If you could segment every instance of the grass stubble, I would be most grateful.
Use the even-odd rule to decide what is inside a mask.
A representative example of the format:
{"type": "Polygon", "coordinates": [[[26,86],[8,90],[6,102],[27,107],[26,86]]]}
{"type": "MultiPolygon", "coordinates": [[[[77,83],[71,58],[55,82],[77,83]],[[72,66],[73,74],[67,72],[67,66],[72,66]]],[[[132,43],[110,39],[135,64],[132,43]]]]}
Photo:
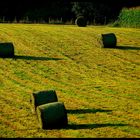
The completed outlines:
{"type": "Polygon", "coordinates": [[[96,138],[101,137],[107,138],[111,137],[116,138],[136,138],[140,137],[140,72],[140,30],[133,28],[115,28],[104,26],[87,26],[86,28],[73,26],[36,24],[0,24],[0,42],[11,42],[14,44],[16,59],[8,58],[0,58],[0,138],[9,138],[24,137],[31,138],[35,137],[52,138],[76,138],[89,137],[96,138]],[[37,117],[31,112],[30,95],[34,92],[40,91],[42,90],[54,90],[57,92],[58,100],[64,102],[68,115],[68,127],[61,129],[52,129],[44,130],[39,128],[37,117]],[[111,32],[115,33],[117,40],[117,48],[101,48],[100,39],[100,35],[103,33],[109,33],[111,32]]]}

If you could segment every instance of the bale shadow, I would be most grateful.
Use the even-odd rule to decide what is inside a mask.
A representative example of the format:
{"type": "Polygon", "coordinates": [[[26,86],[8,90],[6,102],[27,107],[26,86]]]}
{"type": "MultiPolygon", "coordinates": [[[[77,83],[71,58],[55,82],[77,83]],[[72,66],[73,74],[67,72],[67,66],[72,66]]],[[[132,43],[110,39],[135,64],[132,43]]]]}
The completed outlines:
{"type": "Polygon", "coordinates": [[[112,47],[103,47],[106,49],[114,49],[127,50],[140,50],[140,47],[138,46],[116,46],[112,47]]]}
{"type": "Polygon", "coordinates": [[[21,56],[15,55],[14,59],[17,60],[17,59],[30,60],[40,60],[44,61],[55,60],[62,60],[62,58],[52,58],[46,57],[32,56],[21,56]]]}
{"type": "Polygon", "coordinates": [[[106,127],[115,127],[128,126],[128,124],[124,124],[120,123],[116,124],[107,123],[105,124],[70,124],[64,129],[71,129],[75,130],[82,129],[92,129],[106,127]]]}
{"type": "MultiPolygon", "coordinates": [[[[44,130],[58,130],[63,129],[64,130],[68,130],[72,129],[72,130],[87,129],[93,129],[105,127],[119,127],[128,126],[128,124],[124,124],[120,123],[116,124],[107,123],[105,124],[68,124],[67,126],[63,126],[51,128],[43,129],[44,130]]],[[[41,130],[42,132],[42,127],[41,129],[38,125],[38,128],[31,128],[25,129],[27,128],[23,129],[18,129],[15,131],[21,131],[34,130],[38,129],[39,132],[41,130]]]]}
{"type": "Polygon", "coordinates": [[[114,48],[118,49],[125,50],[140,50],[140,47],[136,46],[117,46],[114,48]]]}
{"type": "Polygon", "coordinates": [[[98,109],[77,109],[75,110],[67,110],[67,113],[73,114],[77,114],[90,113],[103,112],[112,112],[112,110],[108,110],[98,109]]]}

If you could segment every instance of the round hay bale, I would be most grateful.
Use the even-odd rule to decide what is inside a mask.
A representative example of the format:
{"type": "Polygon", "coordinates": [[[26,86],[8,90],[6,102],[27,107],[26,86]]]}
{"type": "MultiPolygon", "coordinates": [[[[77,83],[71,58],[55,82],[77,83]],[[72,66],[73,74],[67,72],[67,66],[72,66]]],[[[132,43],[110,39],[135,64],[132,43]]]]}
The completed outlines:
{"type": "Polygon", "coordinates": [[[0,43],[0,57],[6,58],[10,58],[14,57],[14,47],[13,43],[0,43]]]}
{"type": "Polygon", "coordinates": [[[102,40],[104,49],[105,48],[111,48],[116,47],[117,39],[114,33],[109,33],[107,34],[102,34],[102,40]]]}
{"type": "Polygon", "coordinates": [[[64,103],[60,102],[52,102],[54,103],[50,103],[38,106],[37,109],[37,115],[39,123],[40,128],[45,129],[61,128],[66,127],[68,123],[67,113],[66,109],[64,105],[64,103]]]}
{"type": "Polygon", "coordinates": [[[87,22],[84,16],[80,16],[76,18],[78,19],[75,20],[75,24],[79,26],[80,27],[86,27],[87,23],[87,22]]]}
{"type": "Polygon", "coordinates": [[[58,100],[55,90],[43,90],[45,91],[41,91],[33,93],[31,95],[30,101],[32,105],[32,112],[35,113],[36,111],[36,107],[40,105],[53,102],[57,102],[58,100]]]}

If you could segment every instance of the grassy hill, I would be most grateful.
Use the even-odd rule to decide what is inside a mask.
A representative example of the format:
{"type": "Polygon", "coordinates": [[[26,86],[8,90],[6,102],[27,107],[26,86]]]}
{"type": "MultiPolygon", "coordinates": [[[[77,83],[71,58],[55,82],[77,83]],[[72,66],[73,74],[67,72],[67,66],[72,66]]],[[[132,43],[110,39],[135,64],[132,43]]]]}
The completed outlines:
{"type": "Polygon", "coordinates": [[[128,28],[114,28],[102,26],[90,26],[83,28],[84,27],[71,26],[38,24],[0,24],[0,42],[11,42],[14,44],[16,59],[8,58],[0,58],[0,137],[5,138],[11,137],[18,138],[16,137],[36,138],[41,137],[50,138],[54,137],[59,138],[78,138],[83,137],[101,138],[115,137],[113,138],[127,137],[131,138],[140,137],[140,29],[128,28]],[[68,115],[68,127],[61,129],[43,130],[39,128],[37,117],[31,112],[30,97],[31,93],[43,90],[52,90],[52,89],[56,91],[59,101],[64,102],[68,115]],[[117,44],[118,48],[114,49],[102,48],[99,41],[101,33],[109,33],[111,32],[115,33],[117,38],[117,44]]]}

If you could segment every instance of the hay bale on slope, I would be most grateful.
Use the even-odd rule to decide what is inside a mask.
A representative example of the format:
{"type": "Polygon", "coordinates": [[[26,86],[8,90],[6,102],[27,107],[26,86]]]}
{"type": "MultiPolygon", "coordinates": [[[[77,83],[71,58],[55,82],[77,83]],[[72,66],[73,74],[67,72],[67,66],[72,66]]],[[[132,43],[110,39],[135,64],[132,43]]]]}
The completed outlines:
{"type": "Polygon", "coordinates": [[[9,43],[11,42],[7,43],[0,43],[0,57],[5,58],[10,58],[14,57],[14,47],[13,43],[9,43]]]}
{"type": "Polygon", "coordinates": [[[103,47],[106,48],[112,48],[116,47],[117,41],[117,39],[114,33],[110,33],[106,34],[102,34],[102,40],[101,38],[103,45],[103,47]]]}
{"type": "Polygon", "coordinates": [[[32,107],[32,112],[35,113],[36,111],[37,106],[42,105],[48,103],[55,102],[59,101],[58,100],[55,90],[43,90],[45,91],[41,91],[33,93],[32,92],[30,100],[32,107]]]}
{"type": "Polygon", "coordinates": [[[67,113],[66,109],[64,105],[64,103],[60,102],[52,102],[54,103],[50,103],[38,106],[37,109],[37,115],[39,123],[40,128],[45,129],[61,128],[65,127],[66,125],[67,127],[68,122],[67,113]]]}

